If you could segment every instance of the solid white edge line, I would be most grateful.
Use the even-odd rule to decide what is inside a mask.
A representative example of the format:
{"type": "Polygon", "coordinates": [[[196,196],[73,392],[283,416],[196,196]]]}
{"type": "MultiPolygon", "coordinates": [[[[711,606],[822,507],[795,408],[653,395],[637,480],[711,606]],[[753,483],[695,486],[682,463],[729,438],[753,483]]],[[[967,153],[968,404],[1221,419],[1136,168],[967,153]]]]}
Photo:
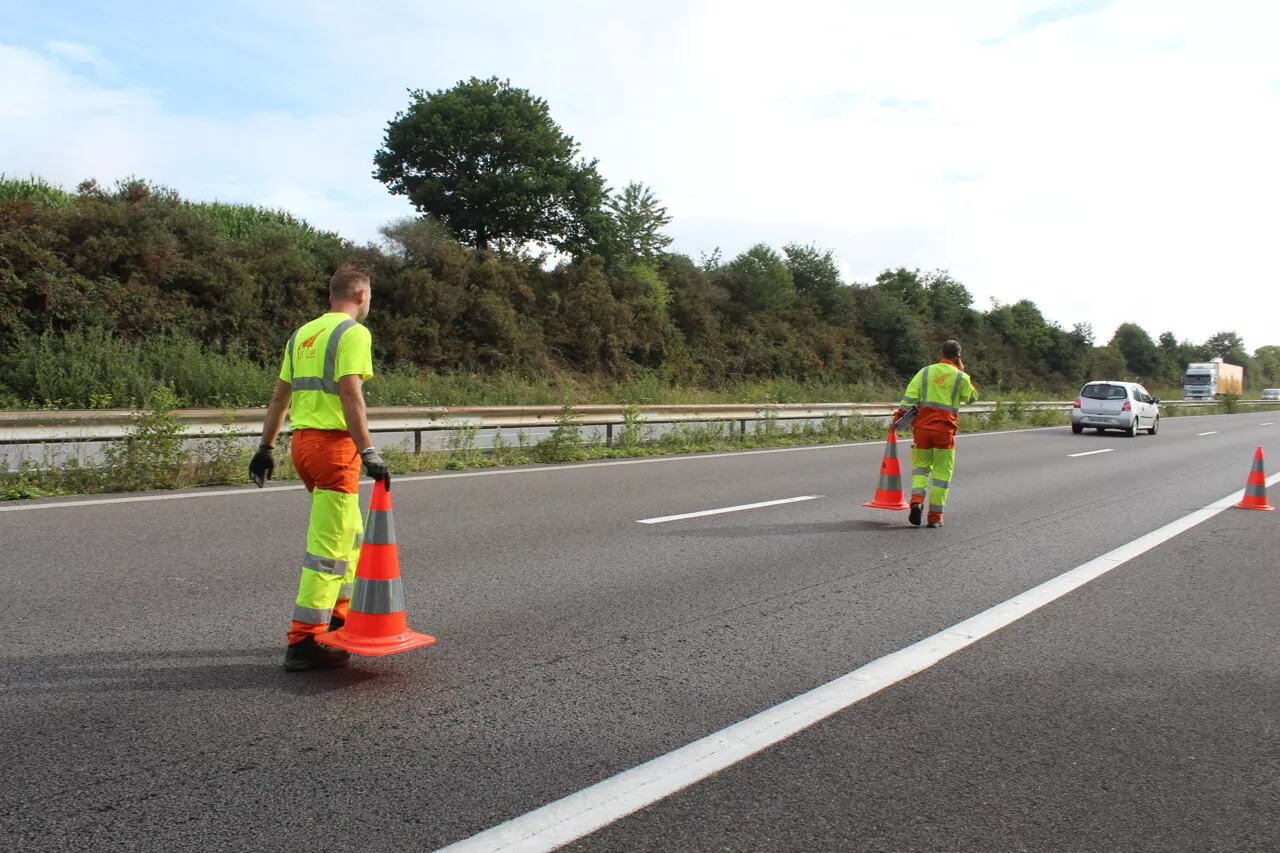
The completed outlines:
{"type": "Polygon", "coordinates": [[[1220,431],[1211,431],[1197,434],[1196,433],[1197,437],[1212,435],[1216,434],[1220,434],[1220,431]]]}
{"type": "MultiPolygon", "coordinates": [[[[920,641],[882,657],[818,687],[675,750],[508,821],[439,849],[436,853],[545,853],[597,830],[712,775],[892,685],[925,670],[949,656],[1228,509],[1245,495],[1240,490],[920,641]]],[[[1278,473],[1267,481],[1270,486],[1280,480],[1278,473]]]]}
{"type": "Polygon", "coordinates": [[[1098,450],[1079,453],[1068,454],[1068,458],[1075,458],[1100,454],[1105,453],[1114,452],[1114,448],[1109,448],[1098,450]]]}
{"type": "Polygon", "coordinates": [[[807,495],[734,506],[691,512],[680,514],[636,520],[641,524],[654,524],[699,517],[736,512],[812,500],[821,497],[817,495],[807,495]]]}

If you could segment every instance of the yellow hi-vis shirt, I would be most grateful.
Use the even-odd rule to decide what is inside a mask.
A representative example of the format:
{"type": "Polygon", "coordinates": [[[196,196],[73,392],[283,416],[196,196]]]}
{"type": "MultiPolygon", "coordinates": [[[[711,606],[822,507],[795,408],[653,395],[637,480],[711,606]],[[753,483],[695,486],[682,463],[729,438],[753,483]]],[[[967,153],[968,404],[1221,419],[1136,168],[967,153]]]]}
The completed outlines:
{"type": "Polygon", "coordinates": [[[959,406],[973,402],[977,396],[977,391],[967,373],[960,370],[953,361],[944,358],[940,362],[926,366],[915,375],[907,387],[901,402],[904,408],[914,405],[918,407],[918,413],[912,425],[916,431],[925,431],[933,429],[956,430],[958,422],[959,406]]]}
{"type": "Polygon", "coordinates": [[[342,312],[330,312],[304,325],[293,334],[286,348],[279,378],[290,383],[292,389],[291,420],[293,429],[347,430],[347,424],[338,393],[338,381],[341,377],[356,374],[367,380],[373,376],[371,345],[371,335],[368,329],[342,312]]]}

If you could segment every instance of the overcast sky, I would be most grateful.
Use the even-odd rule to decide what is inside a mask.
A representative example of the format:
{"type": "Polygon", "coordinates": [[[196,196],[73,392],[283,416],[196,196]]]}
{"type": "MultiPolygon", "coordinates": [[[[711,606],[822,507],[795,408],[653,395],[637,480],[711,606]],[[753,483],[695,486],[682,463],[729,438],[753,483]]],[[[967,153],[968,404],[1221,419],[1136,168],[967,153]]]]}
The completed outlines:
{"type": "Polygon", "coordinates": [[[649,184],[670,210],[675,249],[697,258],[719,246],[727,258],[757,243],[811,242],[835,252],[849,281],[868,282],[888,266],[946,269],[975,293],[978,308],[1028,298],[1062,326],[1091,322],[1102,344],[1124,320],[1198,341],[1227,328],[1240,332],[1249,348],[1280,343],[1277,247],[1280,243],[1280,5],[1262,0],[1140,0],[848,2],[493,0],[486,2],[86,2],[0,0],[0,172],[38,175],[69,188],[88,176],[105,183],[133,174],[170,185],[189,199],[246,202],[282,208],[359,242],[376,238],[379,226],[411,210],[370,176],[386,123],[408,103],[407,88],[438,90],[469,77],[501,76],[549,101],[553,116],[616,189],[634,179],[649,184]]]}

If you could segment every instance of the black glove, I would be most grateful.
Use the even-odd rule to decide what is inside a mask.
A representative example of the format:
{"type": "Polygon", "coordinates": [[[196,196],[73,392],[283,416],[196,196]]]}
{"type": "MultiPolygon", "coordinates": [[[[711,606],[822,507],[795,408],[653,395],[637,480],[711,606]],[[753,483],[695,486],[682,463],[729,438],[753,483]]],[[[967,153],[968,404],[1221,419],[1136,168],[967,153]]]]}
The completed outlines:
{"type": "Polygon", "coordinates": [[[360,452],[366,473],[375,480],[385,480],[389,489],[390,473],[388,464],[373,446],[360,452]]]}
{"type": "Polygon", "coordinates": [[[271,480],[275,465],[272,445],[261,444],[249,464],[249,474],[251,481],[261,488],[263,487],[265,480],[271,480]]]}

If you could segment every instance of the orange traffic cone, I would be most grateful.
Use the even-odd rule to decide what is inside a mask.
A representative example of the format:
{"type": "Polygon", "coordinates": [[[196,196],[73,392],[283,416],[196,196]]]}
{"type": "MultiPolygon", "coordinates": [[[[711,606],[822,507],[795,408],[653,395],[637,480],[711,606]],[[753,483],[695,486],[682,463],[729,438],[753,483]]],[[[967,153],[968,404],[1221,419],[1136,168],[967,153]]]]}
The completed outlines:
{"type": "Polygon", "coordinates": [[[882,461],[877,488],[873,500],[862,505],[868,507],[892,510],[906,510],[910,508],[905,498],[902,486],[901,470],[897,450],[897,440],[896,431],[891,427],[889,431],[886,450],[882,461]]]}
{"type": "Polygon", "coordinates": [[[385,481],[377,481],[374,486],[348,614],[343,627],[317,636],[318,642],[360,654],[374,656],[386,655],[436,643],[437,638],[412,631],[407,625],[389,487],[385,481]]]}
{"type": "Polygon", "coordinates": [[[1266,493],[1266,481],[1264,469],[1263,447],[1259,446],[1256,451],[1248,477],[1243,500],[1234,507],[1239,508],[1266,511],[1273,511],[1274,507],[1269,504],[1266,493]]]}

